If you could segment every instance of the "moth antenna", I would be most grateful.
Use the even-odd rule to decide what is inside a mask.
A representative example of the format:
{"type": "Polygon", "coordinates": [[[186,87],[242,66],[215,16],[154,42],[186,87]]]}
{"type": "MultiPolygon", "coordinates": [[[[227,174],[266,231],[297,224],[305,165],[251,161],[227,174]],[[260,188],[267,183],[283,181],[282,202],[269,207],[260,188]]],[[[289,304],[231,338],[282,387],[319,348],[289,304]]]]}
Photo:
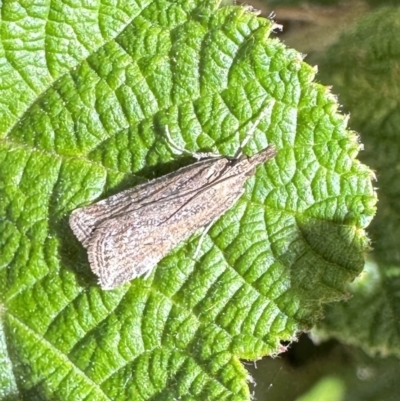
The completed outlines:
{"type": "Polygon", "coordinates": [[[268,112],[270,108],[270,104],[264,108],[253,124],[250,128],[245,137],[241,143],[236,153],[233,158],[236,159],[236,158],[240,158],[243,154],[243,149],[252,137],[253,137],[254,133],[262,119],[267,113],[268,112]]]}
{"type": "Polygon", "coordinates": [[[180,153],[177,154],[188,153],[192,153],[179,146],[172,138],[167,124],[165,127],[165,133],[167,140],[168,144],[170,147],[172,151],[176,151],[180,153]]]}
{"type": "Polygon", "coordinates": [[[172,151],[176,150],[174,151],[180,152],[175,154],[180,154],[184,153],[189,155],[198,160],[209,158],[219,158],[223,157],[219,154],[211,152],[205,152],[207,153],[199,152],[192,152],[186,149],[181,147],[172,139],[168,126],[166,124],[165,129],[165,133],[167,140],[168,143],[172,151]]]}

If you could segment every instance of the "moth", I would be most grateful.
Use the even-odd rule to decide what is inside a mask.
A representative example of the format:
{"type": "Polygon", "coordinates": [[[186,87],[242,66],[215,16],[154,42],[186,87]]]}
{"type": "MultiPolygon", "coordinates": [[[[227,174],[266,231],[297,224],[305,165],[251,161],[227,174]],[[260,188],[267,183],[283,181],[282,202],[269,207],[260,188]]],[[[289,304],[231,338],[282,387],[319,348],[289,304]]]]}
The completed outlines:
{"type": "MultiPolygon", "coordinates": [[[[271,146],[250,157],[242,154],[242,148],[262,118],[262,114],[251,129],[236,155],[232,158],[210,154],[193,154],[199,161],[166,175],[124,191],[86,207],[79,208],[72,212],[69,220],[72,231],[86,249],[91,269],[98,278],[100,287],[105,290],[113,289],[133,279],[144,275],[148,276],[158,262],[179,244],[187,239],[198,230],[203,228],[205,233],[210,226],[233,205],[244,192],[244,182],[254,174],[256,166],[267,161],[275,156],[275,149],[271,146]]],[[[185,151],[181,149],[169,138],[174,150],[185,151]]]]}

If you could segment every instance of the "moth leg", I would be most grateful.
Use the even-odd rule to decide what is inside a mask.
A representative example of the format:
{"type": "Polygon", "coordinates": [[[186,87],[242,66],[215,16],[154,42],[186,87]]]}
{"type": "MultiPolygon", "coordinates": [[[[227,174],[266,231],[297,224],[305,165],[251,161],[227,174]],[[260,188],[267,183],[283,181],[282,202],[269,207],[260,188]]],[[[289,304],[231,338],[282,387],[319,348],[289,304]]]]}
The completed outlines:
{"type": "Polygon", "coordinates": [[[143,277],[146,281],[149,278],[154,269],[154,267],[149,268],[144,274],[143,277]]]}
{"type": "Polygon", "coordinates": [[[199,239],[199,241],[196,247],[196,249],[193,255],[193,259],[196,259],[198,255],[205,236],[208,232],[214,223],[218,220],[219,216],[218,216],[209,223],[204,229],[199,239]]]}
{"type": "Polygon", "coordinates": [[[263,117],[267,114],[268,110],[270,110],[270,105],[267,105],[261,112],[253,124],[250,128],[245,137],[239,146],[239,147],[236,153],[233,158],[235,159],[241,157],[243,154],[243,149],[249,141],[253,136],[257,127],[261,121],[263,117]]]}
{"type": "Polygon", "coordinates": [[[172,138],[170,134],[168,126],[165,126],[165,134],[168,142],[170,146],[171,150],[177,154],[181,154],[184,153],[188,154],[194,158],[198,160],[208,158],[221,158],[221,155],[216,153],[210,152],[191,152],[179,146],[172,138]]]}

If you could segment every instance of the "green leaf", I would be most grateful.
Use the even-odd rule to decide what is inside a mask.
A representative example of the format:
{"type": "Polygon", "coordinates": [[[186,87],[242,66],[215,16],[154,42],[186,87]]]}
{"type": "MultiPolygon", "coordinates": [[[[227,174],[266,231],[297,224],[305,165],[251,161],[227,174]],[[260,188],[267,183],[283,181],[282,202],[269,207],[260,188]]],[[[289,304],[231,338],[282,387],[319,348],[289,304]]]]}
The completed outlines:
{"type": "Polygon", "coordinates": [[[325,87],[313,83],[314,69],[302,62],[301,55],[268,37],[274,25],[241,7],[220,8],[214,2],[158,0],[154,2],[82,5],[53,2],[42,7],[14,2],[3,4],[2,71],[0,166],[0,284],[1,358],[0,383],[4,383],[2,397],[49,400],[249,400],[248,375],[239,358],[253,359],[283,351],[280,341],[294,340],[297,332],[311,327],[321,315],[322,304],[344,298],[346,285],[363,267],[363,253],[368,243],[364,231],[375,211],[376,198],[371,182],[371,171],[355,159],[360,148],[355,135],[346,130],[347,119],[336,112],[338,103],[325,87]],[[138,279],[113,291],[101,291],[90,271],[86,253],[68,227],[68,217],[73,210],[155,176],[160,176],[192,161],[171,155],[163,134],[167,124],[175,140],[190,150],[212,150],[231,156],[262,109],[268,111],[244,152],[252,154],[273,143],[279,152],[274,160],[258,168],[256,175],[248,180],[244,197],[214,225],[203,243],[198,260],[192,257],[198,241],[198,233],[161,261],[149,279],[138,279]]]}
{"type": "Polygon", "coordinates": [[[256,367],[249,363],[248,366],[257,384],[254,388],[254,397],[260,401],[303,400],[303,398],[315,401],[339,400],[348,401],[374,401],[378,400],[391,401],[397,400],[400,389],[398,374],[400,367],[400,360],[396,357],[370,357],[359,348],[348,346],[335,341],[312,345],[308,336],[303,334],[296,344],[292,344],[288,353],[278,358],[264,358],[256,363],[256,367]]]}
{"type": "Polygon", "coordinates": [[[400,39],[396,32],[400,16],[400,7],[389,8],[385,7],[363,18],[342,37],[339,42],[329,49],[321,66],[323,82],[335,85],[340,94],[340,98],[347,110],[351,110],[351,117],[352,126],[363,134],[365,149],[359,156],[376,171],[378,182],[379,204],[377,215],[369,229],[374,250],[365,268],[365,273],[354,286],[349,289],[354,296],[348,304],[332,305],[327,308],[327,317],[320,327],[318,335],[325,337],[334,336],[347,343],[358,345],[371,354],[389,354],[400,355],[400,342],[398,318],[399,314],[400,266],[400,182],[399,178],[400,138],[399,124],[400,116],[398,105],[400,54],[400,39]]]}
{"type": "Polygon", "coordinates": [[[379,263],[400,265],[399,241],[400,237],[400,209],[398,200],[400,193],[399,173],[400,135],[398,128],[400,115],[397,103],[399,86],[398,75],[400,48],[400,37],[394,33],[400,14],[400,7],[390,8],[386,7],[363,18],[334,46],[330,49],[321,67],[324,72],[322,78],[330,84],[334,83],[341,96],[341,100],[347,109],[351,111],[352,126],[363,133],[363,140],[366,150],[359,155],[372,166],[377,174],[379,189],[379,207],[377,217],[369,229],[374,243],[374,256],[379,263]],[[374,29],[374,35],[370,34],[374,29]]]}
{"type": "Polygon", "coordinates": [[[343,381],[336,377],[331,377],[325,377],[318,382],[308,393],[298,398],[297,397],[297,401],[313,401],[317,400],[334,401],[340,401],[344,400],[345,391],[345,387],[343,381]]]}
{"type": "Polygon", "coordinates": [[[400,356],[400,341],[398,333],[398,317],[400,313],[399,301],[400,267],[390,267],[380,268],[372,260],[365,264],[364,272],[351,286],[352,299],[348,302],[327,306],[326,311],[326,316],[314,333],[319,339],[331,337],[339,338],[344,343],[360,346],[369,354],[392,355],[400,356]]]}

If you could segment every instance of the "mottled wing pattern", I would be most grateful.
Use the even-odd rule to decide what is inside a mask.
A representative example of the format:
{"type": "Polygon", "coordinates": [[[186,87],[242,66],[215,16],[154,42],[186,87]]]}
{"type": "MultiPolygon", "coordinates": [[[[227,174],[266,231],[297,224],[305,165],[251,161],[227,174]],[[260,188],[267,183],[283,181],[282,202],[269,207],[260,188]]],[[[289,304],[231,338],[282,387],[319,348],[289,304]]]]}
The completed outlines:
{"type": "Polygon", "coordinates": [[[195,189],[195,186],[203,184],[210,179],[209,174],[211,165],[215,165],[217,170],[221,170],[227,164],[227,159],[222,158],[217,160],[213,159],[204,160],[182,168],[174,172],[130,189],[123,191],[108,198],[91,205],[77,209],[72,212],[69,220],[70,226],[75,235],[85,248],[87,248],[91,237],[96,226],[111,218],[131,212],[136,209],[141,209],[143,202],[147,204],[176,195],[185,190],[195,189]]]}
{"type": "Polygon", "coordinates": [[[139,228],[137,227],[138,216],[134,213],[126,218],[121,218],[106,221],[96,229],[88,248],[88,255],[91,268],[95,274],[99,277],[99,284],[104,289],[112,289],[130,280],[145,274],[151,270],[176,244],[177,238],[171,238],[167,231],[165,226],[154,227],[150,225],[146,225],[139,228]],[[155,230],[158,235],[153,235],[155,230]]]}
{"type": "Polygon", "coordinates": [[[99,283],[103,289],[112,289],[124,283],[149,272],[165,256],[174,248],[200,228],[205,226],[223,214],[234,204],[244,191],[243,185],[247,178],[252,175],[256,166],[274,156],[276,151],[272,148],[268,148],[249,158],[242,156],[238,159],[230,160],[225,158],[202,161],[181,169],[171,174],[113,196],[86,208],[78,209],[71,218],[71,226],[78,237],[75,219],[82,218],[86,221],[81,225],[85,234],[80,234],[88,250],[89,260],[92,271],[99,277],[99,283]]]}
{"type": "Polygon", "coordinates": [[[234,176],[216,185],[212,185],[200,192],[182,190],[183,194],[167,201],[144,206],[123,216],[107,220],[96,227],[88,245],[89,262],[93,271],[99,278],[99,283],[103,289],[110,289],[147,273],[165,256],[180,243],[187,239],[192,234],[222,214],[232,205],[243,192],[243,185],[244,178],[243,176],[234,176]]]}

